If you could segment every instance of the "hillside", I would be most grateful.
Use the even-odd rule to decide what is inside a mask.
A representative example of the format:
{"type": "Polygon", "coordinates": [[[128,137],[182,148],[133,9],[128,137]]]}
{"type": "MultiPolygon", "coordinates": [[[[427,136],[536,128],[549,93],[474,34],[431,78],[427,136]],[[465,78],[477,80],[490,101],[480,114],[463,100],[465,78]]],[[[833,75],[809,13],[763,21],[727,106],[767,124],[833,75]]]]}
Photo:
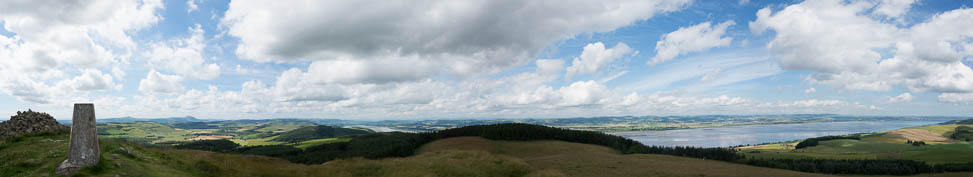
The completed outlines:
{"type": "MultiPolygon", "coordinates": [[[[100,139],[103,164],[82,170],[81,176],[305,176],[768,176],[823,176],[827,175],[758,167],[712,160],[664,155],[642,154],[623,154],[612,148],[596,145],[547,140],[524,141],[489,140],[476,137],[456,137],[437,140],[420,147],[415,155],[398,158],[366,159],[361,157],[340,159],[320,164],[300,164],[273,157],[209,152],[205,151],[150,148],[116,139],[100,139]]],[[[0,176],[42,176],[53,173],[54,167],[66,157],[68,134],[52,132],[19,137],[4,142],[0,140],[0,176]]],[[[943,176],[972,175],[968,173],[934,173],[919,176],[943,176]]]]}
{"type": "Polygon", "coordinates": [[[559,141],[503,141],[491,140],[475,137],[459,137],[444,139],[430,143],[420,148],[420,154],[426,154],[452,150],[465,151],[480,151],[496,155],[512,157],[522,161],[540,174],[552,176],[826,176],[828,175],[806,173],[784,170],[743,165],[719,161],[680,157],[665,155],[643,154],[622,154],[615,150],[607,147],[559,141]]]}
{"type": "Polygon", "coordinates": [[[272,140],[274,141],[281,142],[299,142],[318,139],[334,138],[339,137],[372,133],[369,131],[357,129],[341,128],[322,125],[317,126],[311,126],[298,128],[293,130],[282,133],[272,140]]]}
{"type": "MultiPolygon", "coordinates": [[[[401,158],[389,158],[378,160],[356,158],[333,161],[323,165],[307,165],[291,163],[281,159],[261,156],[228,154],[191,150],[175,150],[148,148],[114,139],[101,139],[103,163],[93,168],[84,169],[80,175],[103,176],[113,176],[117,174],[123,176],[607,176],[681,176],[694,175],[717,176],[752,176],[758,174],[773,174],[789,176],[816,176],[820,175],[734,164],[716,161],[660,155],[623,155],[610,148],[592,145],[554,141],[535,141],[527,142],[487,140],[482,138],[462,137],[436,141],[423,147],[417,155],[401,158]]],[[[68,133],[49,133],[19,138],[15,141],[0,142],[0,176],[39,176],[52,173],[55,166],[66,157],[68,133]]]]}
{"type": "MultiPolygon", "coordinates": [[[[967,128],[958,124],[939,124],[933,125],[914,127],[909,127],[891,131],[853,135],[858,139],[840,139],[822,140],[815,145],[802,148],[798,148],[798,141],[753,146],[740,148],[748,157],[770,159],[801,159],[806,158],[829,159],[867,159],[890,160],[910,160],[923,162],[931,164],[958,164],[973,163],[973,143],[957,139],[967,136],[967,128]],[[921,141],[921,144],[908,143],[921,141]]],[[[962,122],[964,121],[952,121],[952,123],[962,122]]],[[[807,140],[820,139],[818,138],[810,138],[807,140]]]]}
{"type": "Polygon", "coordinates": [[[142,143],[160,145],[169,145],[183,143],[197,140],[228,139],[242,145],[264,145],[281,144],[285,142],[276,142],[272,140],[276,135],[302,127],[315,126],[313,122],[304,120],[284,119],[276,119],[272,120],[241,120],[219,121],[197,122],[178,122],[162,123],[149,121],[127,122],[99,122],[98,126],[99,130],[99,134],[103,137],[127,139],[127,141],[136,141],[142,143]]]}

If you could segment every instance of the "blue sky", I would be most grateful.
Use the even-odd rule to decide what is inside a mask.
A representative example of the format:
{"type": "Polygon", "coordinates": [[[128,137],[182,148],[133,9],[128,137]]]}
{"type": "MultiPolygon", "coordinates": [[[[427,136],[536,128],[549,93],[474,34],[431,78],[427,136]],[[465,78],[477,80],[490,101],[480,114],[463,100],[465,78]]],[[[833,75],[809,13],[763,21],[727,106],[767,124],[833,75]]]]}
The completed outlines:
{"type": "Polygon", "coordinates": [[[408,2],[368,1],[282,1],[278,2],[198,0],[178,1],[1,2],[0,11],[0,113],[31,109],[47,112],[62,120],[69,117],[73,102],[95,102],[99,117],[148,117],[191,116],[224,119],[293,117],[359,119],[532,118],[638,115],[763,114],[830,113],[857,115],[935,115],[968,116],[973,112],[973,31],[973,9],[968,8],[971,1],[884,0],[880,1],[701,1],[679,0],[639,1],[430,1],[408,2]]]}

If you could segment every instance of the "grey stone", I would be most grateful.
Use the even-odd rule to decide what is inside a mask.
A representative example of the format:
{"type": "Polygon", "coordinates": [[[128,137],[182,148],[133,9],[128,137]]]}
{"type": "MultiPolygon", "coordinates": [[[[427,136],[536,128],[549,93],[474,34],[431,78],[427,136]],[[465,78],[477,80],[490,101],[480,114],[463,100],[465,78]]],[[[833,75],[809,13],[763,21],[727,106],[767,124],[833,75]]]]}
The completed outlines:
{"type": "Polygon", "coordinates": [[[5,139],[33,133],[53,131],[65,131],[69,128],[57,122],[53,117],[46,113],[32,111],[31,109],[27,111],[19,111],[7,121],[0,122],[0,139],[5,139]]]}
{"type": "Polygon", "coordinates": [[[96,120],[93,103],[76,103],[74,107],[71,130],[68,158],[57,167],[56,173],[63,175],[68,175],[79,170],[84,167],[94,165],[99,162],[100,150],[97,135],[96,120]]]}

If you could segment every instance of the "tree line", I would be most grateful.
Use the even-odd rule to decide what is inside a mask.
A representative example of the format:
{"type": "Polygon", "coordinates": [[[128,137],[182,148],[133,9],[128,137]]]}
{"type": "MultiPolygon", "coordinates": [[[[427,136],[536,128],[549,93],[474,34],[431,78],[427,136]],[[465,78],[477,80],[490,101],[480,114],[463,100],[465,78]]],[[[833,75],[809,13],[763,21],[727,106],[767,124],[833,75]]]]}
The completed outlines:
{"type": "Polygon", "coordinates": [[[973,128],[972,128],[968,126],[959,126],[954,129],[954,133],[951,136],[952,139],[963,141],[973,141],[973,128]]]}
{"type": "Polygon", "coordinates": [[[821,140],[822,141],[834,140],[843,139],[849,139],[860,140],[860,135],[856,134],[855,135],[837,136],[826,136],[813,138],[809,138],[795,145],[795,149],[801,149],[803,148],[817,146],[821,140]]]}

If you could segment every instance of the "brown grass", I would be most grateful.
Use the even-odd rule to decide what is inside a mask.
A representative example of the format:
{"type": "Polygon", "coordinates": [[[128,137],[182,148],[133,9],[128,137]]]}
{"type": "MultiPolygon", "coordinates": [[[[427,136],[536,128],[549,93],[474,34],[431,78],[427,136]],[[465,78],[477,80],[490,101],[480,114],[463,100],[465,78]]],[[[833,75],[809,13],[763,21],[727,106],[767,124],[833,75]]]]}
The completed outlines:
{"type": "Polygon", "coordinates": [[[946,142],[951,141],[944,137],[939,133],[936,133],[928,130],[920,129],[899,129],[897,130],[891,131],[882,136],[888,138],[895,138],[911,140],[915,140],[931,142],[946,142]]]}

